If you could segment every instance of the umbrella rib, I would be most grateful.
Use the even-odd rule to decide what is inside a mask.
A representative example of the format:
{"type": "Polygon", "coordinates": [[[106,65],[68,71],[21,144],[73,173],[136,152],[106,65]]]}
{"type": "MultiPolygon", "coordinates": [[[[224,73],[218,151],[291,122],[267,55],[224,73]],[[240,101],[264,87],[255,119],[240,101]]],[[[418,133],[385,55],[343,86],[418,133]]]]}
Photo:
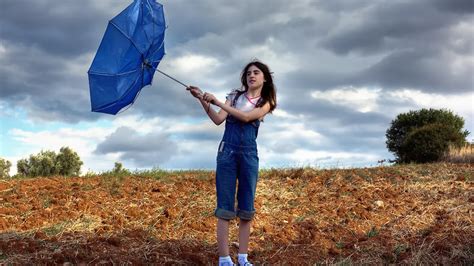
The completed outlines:
{"type": "MultiPolygon", "coordinates": [[[[162,48],[164,44],[164,40],[163,40],[160,45],[154,52],[152,55],[149,55],[149,58],[153,58],[154,54],[158,52],[162,48]]],[[[157,62],[162,61],[160,60],[158,61],[154,61],[152,62],[157,62]]]]}
{"type": "MultiPolygon", "coordinates": [[[[130,92],[130,91],[133,87],[133,85],[137,83],[139,78],[136,78],[132,86],[122,95],[122,97],[112,102],[100,107],[96,109],[98,111],[106,109],[115,104],[123,99],[123,95],[125,95],[130,92]]],[[[138,95],[141,90],[139,90],[135,96],[132,102],[127,105],[132,105],[135,101],[138,95]]]]}
{"type": "Polygon", "coordinates": [[[95,75],[108,76],[116,76],[127,75],[134,72],[138,71],[140,69],[136,69],[134,70],[133,70],[121,73],[112,74],[100,72],[89,71],[88,73],[91,74],[95,75]]]}
{"type": "MultiPolygon", "coordinates": [[[[153,12],[151,12],[152,9],[148,1],[146,1],[147,6],[149,9],[149,13],[151,14],[152,18],[154,18],[154,16],[153,12]]],[[[150,39],[145,29],[144,31],[144,35],[146,36],[148,43],[150,43],[150,39]]],[[[142,24],[143,22],[143,8],[142,10],[142,24]]],[[[151,42],[151,46],[153,46],[154,40],[151,42]]],[[[151,20],[153,21],[153,19],[151,20]]]]}
{"type": "Polygon", "coordinates": [[[133,41],[133,39],[128,36],[127,35],[124,31],[117,26],[113,21],[109,21],[110,25],[111,24],[129,40],[142,56],[144,55],[140,49],[139,49],[137,44],[133,41]]]}

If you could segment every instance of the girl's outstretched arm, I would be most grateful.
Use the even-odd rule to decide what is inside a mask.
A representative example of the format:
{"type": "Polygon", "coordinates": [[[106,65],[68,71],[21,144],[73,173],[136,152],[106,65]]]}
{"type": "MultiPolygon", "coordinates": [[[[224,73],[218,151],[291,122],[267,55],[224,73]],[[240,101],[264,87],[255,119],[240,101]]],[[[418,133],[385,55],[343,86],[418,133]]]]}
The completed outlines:
{"type": "Polygon", "coordinates": [[[204,93],[202,98],[205,102],[209,102],[219,107],[227,113],[228,113],[240,120],[247,123],[254,120],[259,119],[266,115],[270,110],[270,105],[268,102],[261,107],[255,108],[251,111],[247,112],[242,111],[230,106],[227,100],[225,103],[220,101],[213,95],[209,93],[204,93]]]}
{"type": "MultiPolygon", "coordinates": [[[[199,100],[203,108],[206,112],[209,117],[216,125],[220,125],[226,118],[228,113],[223,109],[219,110],[219,112],[214,111],[210,106],[210,102],[205,101],[203,98],[203,94],[201,90],[197,87],[193,86],[190,86],[186,89],[191,92],[191,94],[199,100]]],[[[225,104],[230,106],[230,102],[226,100],[225,104]]]]}

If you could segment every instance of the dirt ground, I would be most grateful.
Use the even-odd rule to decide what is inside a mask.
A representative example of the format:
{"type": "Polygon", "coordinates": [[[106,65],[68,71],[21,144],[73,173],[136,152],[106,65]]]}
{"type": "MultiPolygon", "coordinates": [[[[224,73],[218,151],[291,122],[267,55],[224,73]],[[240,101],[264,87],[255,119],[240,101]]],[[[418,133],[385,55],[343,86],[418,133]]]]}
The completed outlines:
{"type": "MultiPolygon", "coordinates": [[[[257,191],[256,210],[250,241],[249,260],[258,265],[371,264],[474,264],[474,166],[467,164],[427,164],[356,169],[322,170],[309,168],[261,170],[257,191]]],[[[215,264],[218,258],[215,231],[216,219],[213,215],[215,204],[214,172],[174,172],[159,178],[131,176],[62,177],[0,180],[0,264],[55,264],[78,265],[94,264],[109,265],[117,264],[200,265],[215,264]]],[[[238,221],[231,221],[231,256],[236,257],[238,221]]]]}

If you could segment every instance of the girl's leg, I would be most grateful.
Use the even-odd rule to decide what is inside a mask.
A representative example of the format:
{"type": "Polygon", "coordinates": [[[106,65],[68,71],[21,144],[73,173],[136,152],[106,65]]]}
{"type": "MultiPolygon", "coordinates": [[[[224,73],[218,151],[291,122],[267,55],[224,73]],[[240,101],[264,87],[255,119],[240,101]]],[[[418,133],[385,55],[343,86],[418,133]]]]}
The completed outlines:
{"type": "Polygon", "coordinates": [[[219,257],[224,257],[229,255],[228,239],[229,233],[229,221],[222,219],[218,218],[217,227],[217,235],[218,249],[219,257]]]}
{"type": "Polygon", "coordinates": [[[239,228],[239,253],[242,254],[247,254],[248,250],[248,246],[251,226],[251,220],[244,220],[240,219],[239,228]]]}

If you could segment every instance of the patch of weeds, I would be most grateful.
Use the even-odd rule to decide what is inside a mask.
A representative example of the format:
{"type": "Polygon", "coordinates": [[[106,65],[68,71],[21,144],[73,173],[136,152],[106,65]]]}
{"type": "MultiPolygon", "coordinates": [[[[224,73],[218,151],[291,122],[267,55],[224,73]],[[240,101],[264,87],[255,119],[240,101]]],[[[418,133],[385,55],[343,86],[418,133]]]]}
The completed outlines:
{"type": "Polygon", "coordinates": [[[24,212],[21,214],[21,218],[22,220],[26,220],[33,212],[32,210],[27,210],[29,211],[24,212]]]}
{"type": "Polygon", "coordinates": [[[264,246],[264,250],[273,250],[274,246],[274,245],[273,241],[265,241],[264,246]]]}
{"type": "Polygon", "coordinates": [[[345,258],[340,258],[340,261],[338,258],[339,262],[338,260],[334,265],[339,266],[349,266],[354,265],[354,264],[351,259],[350,256],[345,258]]]}
{"type": "Polygon", "coordinates": [[[343,242],[336,242],[336,248],[341,249],[343,249],[345,246],[343,242]]]}
{"type": "Polygon", "coordinates": [[[112,196],[117,195],[121,194],[120,193],[120,191],[121,183],[117,182],[113,182],[109,188],[109,191],[112,196]]]}
{"type": "Polygon", "coordinates": [[[347,217],[352,220],[356,220],[361,218],[360,217],[354,213],[353,212],[349,212],[348,214],[347,212],[347,217]]]}
{"type": "Polygon", "coordinates": [[[18,194],[19,186],[19,184],[17,183],[9,189],[3,191],[0,195],[2,195],[2,197],[6,197],[11,195],[18,194]]]}
{"type": "Polygon", "coordinates": [[[82,176],[82,177],[87,178],[92,178],[97,176],[100,175],[90,170],[87,172],[87,173],[82,176]]]}
{"type": "Polygon", "coordinates": [[[393,253],[394,253],[397,259],[398,261],[398,259],[400,255],[400,254],[404,253],[409,250],[409,246],[406,244],[397,244],[395,248],[394,249],[393,253]]]}
{"type": "Polygon", "coordinates": [[[375,226],[374,226],[366,233],[368,234],[366,234],[368,238],[375,237],[379,233],[375,226]]]}
{"type": "Polygon", "coordinates": [[[291,207],[297,207],[299,204],[298,200],[294,199],[292,199],[288,201],[288,205],[291,207]]]}
{"type": "Polygon", "coordinates": [[[269,169],[260,169],[259,172],[259,177],[262,178],[266,178],[264,179],[271,178],[276,178],[280,177],[281,178],[283,174],[284,169],[271,168],[269,169]]]}
{"type": "Polygon", "coordinates": [[[207,217],[211,215],[211,212],[209,210],[205,210],[201,212],[201,216],[207,217]]]}
{"type": "Polygon", "coordinates": [[[304,216],[298,216],[295,220],[296,223],[299,223],[305,220],[306,217],[304,216]]]}
{"type": "Polygon", "coordinates": [[[94,189],[94,186],[90,184],[84,184],[86,185],[82,186],[82,190],[85,191],[89,191],[94,189]]]}
{"type": "Polygon", "coordinates": [[[426,237],[432,233],[432,229],[430,228],[423,228],[425,229],[421,229],[419,232],[420,234],[423,238],[426,237]]]}
{"type": "Polygon", "coordinates": [[[14,204],[9,202],[2,203],[2,206],[5,207],[10,207],[14,206],[14,204]]]}
{"type": "Polygon", "coordinates": [[[105,187],[109,192],[111,196],[119,195],[120,193],[120,188],[122,185],[125,176],[113,176],[105,175],[101,177],[101,186],[105,187]]]}
{"type": "Polygon", "coordinates": [[[206,181],[214,178],[214,174],[210,171],[206,171],[202,170],[203,171],[196,171],[194,174],[195,178],[198,180],[206,181]]]}
{"type": "Polygon", "coordinates": [[[474,173],[471,171],[464,171],[462,174],[467,182],[474,182],[474,173]]]}
{"type": "Polygon", "coordinates": [[[304,214],[304,216],[308,217],[312,216],[316,216],[314,215],[318,214],[318,211],[314,209],[311,209],[307,210],[304,214]]]}
{"type": "Polygon", "coordinates": [[[324,185],[326,188],[330,188],[330,187],[333,182],[333,177],[329,177],[324,181],[324,185]]]}
{"type": "Polygon", "coordinates": [[[52,237],[50,236],[55,236],[59,234],[64,231],[66,226],[69,223],[65,222],[60,222],[62,223],[55,224],[49,227],[43,228],[42,230],[47,236],[52,237]]]}
{"type": "Polygon", "coordinates": [[[351,196],[352,194],[352,192],[348,191],[344,192],[339,195],[343,197],[346,196],[351,196]]]}
{"type": "Polygon", "coordinates": [[[430,176],[432,173],[431,169],[427,168],[421,168],[419,172],[424,176],[430,176]]]}
{"type": "Polygon", "coordinates": [[[303,177],[303,175],[305,171],[305,169],[301,167],[302,168],[299,168],[291,169],[288,174],[288,178],[293,179],[297,179],[303,177]]]}
{"type": "Polygon", "coordinates": [[[357,174],[358,175],[366,181],[369,182],[369,183],[373,181],[373,178],[366,172],[368,171],[359,170],[356,172],[357,174]]]}
{"type": "Polygon", "coordinates": [[[134,172],[134,175],[141,177],[146,177],[153,178],[159,180],[161,180],[170,175],[170,172],[159,168],[152,168],[151,170],[147,170],[137,171],[134,172]]]}
{"type": "Polygon", "coordinates": [[[47,197],[43,199],[43,208],[45,208],[45,209],[50,207],[52,202],[51,198],[49,196],[45,196],[47,197]]]}
{"type": "Polygon", "coordinates": [[[346,181],[352,181],[353,177],[352,175],[348,174],[349,175],[345,175],[344,178],[346,181]]]}

